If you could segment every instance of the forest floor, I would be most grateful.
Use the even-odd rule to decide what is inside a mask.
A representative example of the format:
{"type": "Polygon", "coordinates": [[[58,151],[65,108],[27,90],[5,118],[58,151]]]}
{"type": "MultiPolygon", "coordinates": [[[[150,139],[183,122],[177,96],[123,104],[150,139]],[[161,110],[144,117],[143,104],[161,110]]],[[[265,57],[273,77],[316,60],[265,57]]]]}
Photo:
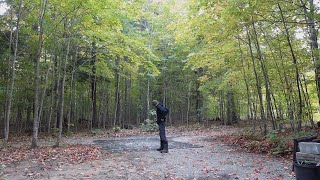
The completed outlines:
{"type": "Polygon", "coordinates": [[[169,144],[169,154],[162,154],[155,150],[159,145],[159,140],[158,133],[144,133],[137,129],[133,130],[123,130],[115,134],[100,134],[96,135],[78,134],[77,136],[65,137],[63,146],[59,148],[51,148],[54,143],[55,139],[49,138],[44,138],[39,141],[40,147],[33,150],[28,148],[27,142],[30,137],[16,139],[12,139],[11,147],[0,151],[0,179],[18,180],[23,179],[128,179],[136,180],[154,179],[209,180],[254,179],[295,179],[294,174],[291,170],[292,162],[291,158],[278,158],[267,155],[246,152],[239,146],[226,144],[219,138],[240,130],[238,128],[220,126],[216,127],[194,129],[190,130],[173,128],[168,128],[167,132],[169,144]]]}

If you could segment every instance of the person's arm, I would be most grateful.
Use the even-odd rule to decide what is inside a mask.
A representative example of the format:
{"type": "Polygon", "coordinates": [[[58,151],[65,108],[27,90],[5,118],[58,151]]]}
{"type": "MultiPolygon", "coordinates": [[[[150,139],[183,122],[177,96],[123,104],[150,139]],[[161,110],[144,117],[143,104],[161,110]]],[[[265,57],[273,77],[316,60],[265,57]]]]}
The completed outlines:
{"type": "Polygon", "coordinates": [[[159,104],[159,105],[156,106],[160,111],[162,113],[166,111],[167,110],[163,107],[165,106],[163,106],[159,104]]]}
{"type": "Polygon", "coordinates": [[[160,114],[157,113],[158,119],[160,119],[164,118],[165,114],[163,114],[167,111],[166,110],[163,105],[159,104],[155,107],[157,108],[157,112],[160,112],[158,113],[160,114]]]}

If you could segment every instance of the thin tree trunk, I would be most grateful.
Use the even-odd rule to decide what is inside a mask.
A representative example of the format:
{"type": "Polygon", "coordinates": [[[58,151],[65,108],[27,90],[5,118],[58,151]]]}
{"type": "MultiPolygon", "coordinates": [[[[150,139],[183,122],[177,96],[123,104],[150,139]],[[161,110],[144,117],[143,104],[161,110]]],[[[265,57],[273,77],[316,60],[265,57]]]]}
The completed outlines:
{"type": "Polygon", "coordinates": [[[128,101],[129,105],[128,110],[128,118],[132,124],[135,123],[131,120],[135,119],[132,117],[132,108],[133,110],[132,106],[133,108],[132,97],[133,97],[132,94],[132,74],[130,74],[129,84],[127,85],[129,85],[128,90],[129,103],[128,101]]]}
{"type": "Polygon", "coordinates": [[[97,111],[96,90],[96,68],[95,64],[96,60],[96,47],[95,43],[92,43],[92,67],[91,84],[91,92],[92,110],[92,117],[90,123],[90,129],[91,131],[94,125],[95,127],[97,120],[97,111]]]}
{"type": "MultiPolygon", "coordinates": [[[[14,26],[13,24],[14,10],[14,9],[11,5],[10,10],[10,33],[9,40],[8,51],[8,55],[6,77],[6,86],[5,97],[4,112],[5,113],[4,116],[5,120],[4,122],[6,121],[6,117],[8,101],[9,94],[10,84],[11,67],[12,61],[12,45],[14,40],[13,39],[14,26]]],[[[4,131],[6,131],[5,128],[4,131]]],[[[17,30],[16,32],[18,32],[17,30]]]]}
{"type": "Polygon", "coordinates": [[[191,82],[190,80],[188,89],[187,102],[187,115],[186,116],[187,120],[186,118],[187,123],[187,127],[189,127],[189,120],[190,112],[191,100],[191,96],[192,84],[192,80],[191,82]]]}
{"type": "Polygon", "coordinates": [[[147,98],[146,96],[147,102],[147,119],[150,119],[149,113],[150,111],[150,81],[148,76],[147,85],[147,98]]]}
{"type": "Polygon", "coordinates": [[[32,105],[30,104],[28,104],[27,110],[26,125],[25,129],[27,130],[33,128],[30,126],[32,123],[31,117],[32,111],[32,105]]]}
{"type": "Polygon", "coordinates": [[[219,114],[220,118],[224,125],[226,125],[226,119],[224,115],[225,114],[224,111],[224,100],[223,96],[224,98],[223,94],[224,94],[222,90],[220,90],[219,93],[219,112],[220,112],[219,114]]]}
{"type": "Polygon", "coordinates": [[[276,126],[272,111],[271,96],[270,88],[269,86],[270,82],[268,76],[267,69],[266,69],[262,54],[258,37],[257,31],[254,22],[253,24],[253,30],[255,39],[255,43],[257,50],[258,55],[258,59],[260,63],[261,68],[264,79],[265,86],[266,90],[267,111],[267,118],[264,123],[264,135],[266,135],[267,119],[269,118],[271,118],[272,124],[274,130],[276,127],[276,126]]]}
{"type": "Polygon", "coordinates": [[[163,101],[162,101],[165,106],[166,106],[167,92],[167,81],[165,69],[166,69],[166,62],[167,56],[166,52],[166,48],[165,46],[162,50],[163,58],[164,58],[163,63],[163,67],[161,68],[163,68],[162,72],[163,78],[163,101]]]}
{"type": "MultiPolygon", "coordinates": [[[[223,90],[219,90],[219,114],[220,118],[224,125],[226,125],[226,121],[224,109],[225,109],[224,102],[224,94],[223,90]]],[[[222,75],[218,75],[220,76],[218,77],[221,82],[222,79],[222,75]]],[[[222,72],[222,68],[220,64],[219,71],[222,72]]]]}
{"type": "Polygon", "coordinates": [[[308,25],[309,33],[310,45],[312,54],[312,58],[315,65],[315,76],[316,84],[318,99],[318,103],[320,106],[320,56],[319,52],[318,35],[316,27],[315,22],[314,16],[316,15],[316,7],[313,0],[308,0],[309,2],[309,13],[307,10],[306,4],[301,0],[300,1],[301,3],[303,8],[306,21],[308,25]]]}
{"type": "MultiPolygon", "coordinates": [[[[251,39],[248,28],[247,26],[247,37],[249,42],[248,44],[250,52],[253,65],[254,73],[255,77],[256,85],[257,90],[260,104],[260,113],[261,119],[263,123],[263,134],[266,135],[267,133],[267,128],[264,109],[263,100],[261,84],[260,83],[255,60],[253,53],[251,42],[251,39]]],[[[254,26],[254,22],[252,22],[253,27],[254,26]]]]}
{"type": "Polygon", "coordinates": [[[41,13],[39,19],[39,41],[37,53],[35,69],[35,84],[34,95],[35,93],[34,102],[34,115],[33,134],[31,147],[34,148],[38,146],[37,143],[38,138],[39,118],[39,86],[40,66],[40,61],[43,43],[43,22],[46,8],[47,2],[47,0],[43,0],[42,8],[41,9],[41,13]]]}
{"type": "MultiPolygon", "coordinates": [[[[282,83],[286,85],[284,90],[283,90],[286,101],[287,107],[287,113],[290,120],[291,125],[294,118],[294,102],[292,85],[288,78],[285,68],[283,54],[281,49],[280,44],[279,45],[279,54],[281,61],[281,67],[278,67],[276,62],[276,65],[279,70],[278,70],[280,75],[281,74],[280,69],[284,70],[283,71],[282,73],[284,76],[284,82],[286,83],[282,83]]],[[[291,126],[294,131],[295,127],[293,126],[291,126]]],[[[279,42],[280,43],[281,42],[279,39],[279,42]]]]}
{"type": "Polygon", "coordinates": [[[166,107],[167,92],[167,84],[166,79],[164,74],[163,87],[163,103],[166,107]]]}
{"type": "Polygon", "coordinates": [[[72,100],[73,96],[72,96],[74,89],[73,85],[74,77],[74,64],[73,67],[71,74],[70,88],[69,99],[68,108],[67,123],[67,133],[70,133],[71,119],[71,115],[73,110],[72,106],[73,98],[72,100]]]}
{"type": "Polygon", "coordinates": [[[125,84],[125,93],[124,91],[125,97],[124,108],[125,110],[123,127],[124,129],[124,125],[125,125],[129,126],[130,122],[128,121],[130,120],[129,117],[129,106],[130,108],[129,101],[129,82],[130,84],[129,79],[128,80],[129,76],[128,75],[128,78],[126,78],[124,82],[125,84]]]}
{"type": "Polygon", "coordinates": [[[249,84],[248,82],[246,73],[244,63],[244,57],[243,52],[241,46],[240,40],[238,38],[238,44],[241,56],[241,61],[243,76],[243,78],[245,82],[246,87],[247,101],[247,118],[250,119],[250,114],[252,110],[251,109],[250,95],[249,84]]]}
{"type": "Polygon", "coordinates": [[[115,101],[115,109],[114,120],[113,127],[115,128],[117,124],[118,122],[119,124],[119,116],[120,112],[119,114],[120,108],[120,71],[119,58],[116,59],[117,62],[116,69],[117,67],[116,72],[116,84],[115,101]]]}
{"type": "Polygon", "coordinates": [[[280,11],[281,16],[283,25],[285,29],[286,37],[290,50],[292,56],[292,60],[295,67],[296,85],[297,85],[298,95],[299,104],[298,119],[298,130],[302,129],[301,128],[302,118],[302,113],[303,105],[301,92],[300,85],[300,81],[298,65],[297,61],[292,45],[288,28],[284,18],[283,12],[281,7],[279,3],[279,1],[277,4],[280,11]]]}
{"type": "Polygon", "coordinates": [[[257,95],[258,97],[257,93],[255,97],[254,96],[252,107],[254,116],[252,122],[253,124],[252,129],[253,127],[252,131],[254,135],[256,131],[258,113],[257,108],[258,110],[257,103],[258,100],[257,95]]]}
{"type": "MultiPolygon", "coordinates": [[[[262,58],[262,54],[261,57],[261,68],[262,68],[265,80],[266,91],[267,109],[267,118],[271,118],[271,120],[273,127],[274,131],[277,127],[277,125],[276,118],[274,112],[273,104],[274,104],[275,109],[277,109],[277,106],[274,94],[272,90],[272,84],[269,77],[268,73],[267,64],[266,58],[262,58]],[[272,99],[273,101],[273,103],[272,104],[272,99]]],[[[272,57],[275,59],[274,56],[273,52],[268,41],[263,29],[260,27],[261,30],[264,38],[270,49],[272,57]]],[[[261,55],[261,53],[260,46],[259,47],[259,51],[261,55]]],[[[259,45],[258,41],[257,40],[257,45],[259,45]]]]}
{"type": "MultiPolygon", "coordinates": [[[[196,102],[195,106],[196,105],[197,120],[200,124],[201,122],[201,96],[200,87],[200,83],[198,80],[196,83],[196,102]]],[[[201,76],[202,72],[202,70],[200,69],[198,69],[199,76],[201,76]]]]}
{"type": "MultiPolygon", "coordinates": [[[[150,24],[148,21],[145,21],[145,24],[144,24],[148,34],[148,47],[151,52],[152,50],[152,43],[153,33],[152,35],[153,31],[153,14],[155,13],[152,13],[152,20],[150,24]]],[[[151,78],[147,77],[147,92],[146,97],[147,103],[146,101],[147,105],[147,110],[146,115],[147,113],[147,119],[150,119],[150,114],[149,116],[150,108],[150,79],[151,78]]],[[[152,12],[154,12],[154,8],[153,7],[152,12]]],[[[148,57],[149,62],[150,61],[150,57],[148,57]]],[[[149,9],[149,5],[148,3],[148,7],[149,9]]],[[[148,74],[149,76],[149,71],[148,74]]]]}
{"type": "Polygon", "coordinates": [[[18,107],[17,120],[17,125],[16,129],[18,132],[19,137],[21,135],[22,127],[22,123],[23,113],[22,115],[23,111],[22,107],[18,107]]]}
{"type": "MultiPolygon", "coordinates": [[[[60,57],[58,60],[58,53],[55,49],[54,60],[54,72],[58,75],[56,75],[57,77],[54,85],[54,89],[55,93],[54,94],[55,98],[54,105],[54,111],[55,113],[53,125],[54,129],[54,133],[56,134],[57,133],[58,125],[60,120],[59,109],[59,99],[60,95],[59,93],[61,86],[61,82],[60,84],[61,78],[61,73],[62,61],[60,57]]],[[[60,49],[59,47],[59,53],[62,51],[63,47],[62,45],[60,49]]],[[[54,35],[55,43],[57,43],[57,37],[55,36],[54,35]]],[[[55,74],[52,75],[55,77],[55,74]]]]}
{"type": "MultiPolygon", "coordinates": [[[[52,88],[51,99],[48,122],[48,127],[47,131],[49,135],[51,132],[51,125],[53,114],[56,109],[56,103],[55,99],[57,96],[57,90],[55,90],[57,83],[54,82],[51,88],[52,88]]],[[[57,42],[56,33],[54,33],[54,53],[52,63],[53,63],[52,76],[52,80],[55,81],[55,74],[57,70],[57,42]]],[[[58,87],[57,88],[58,90],[58,87]]]]}
{"type": "MultiPolygon", "coordinates": [[[[15,38],[14,51],[14,55],[11,63],[12,72],[11,77],[11,81],[10,88],[6,88],[8,89],[8,93],[6,97],[6,102],[5,121],[5,129],[4,127],[5,133],[3,134],[5,134],[3,146],[5,147],[7,144],[9,136],[10,120],[11,110],[13,93],[14,89],[15,79],[15,67],[17,59],[17,55],[19,38],[20,21],[21,15],[21,9],[23,1],[24,0],[20,0],[19,3],[18,15],[17,20],[16,31],[15,38]]],[[[12,25],[11,27],[10,38],[10,42],[9,49],[10,47],[9,54],[9,59],[8,59],[10,62],[11,52],[12,32],[12,25]]],[[[10,66],[8,63],[8,73],[10,73],[10,66]]],[[[10,82],[9,80],[8,83],[10,82]]]]}
{"type": "MultiPolygon", "coordinates": [[[[64,103],[65,85],[66,73],[67,65],[67,61],[69,57],[70,45],[71,37],[72,36],[68,35],[67,40],[67,47],[66,52],[63,69],[63,72],[61,84],[60,100],[59,109],[59,116],[60,114],[59,120],[60,118],[59,125],[59,130],[57,136],[57,140],[55,146],[55,147],[59,147],[61,142],[63,126],[64,114],[64,103]]],[[[72,29],[72,25],[70,25],[70,29],[69,31],[72,29]]],[[[66,24],[68,24],[67,22],[66,24]]]]}
{"type": "Polygon", "coordinates": [[[53,112],[54,105],[53,107],[54,99],[54,94],[51,95],[51,100],[49,114],[48,122],[47,127],[47,131],[49,135],[51,132],[51,124],[53,112]]]}
{"type": "MultiPolygon", "coordinates": [[[[264,38],[269,48],[275,64],[276,65],[276,69],[278,73],[281,84],[285,85],[287,86],[281,86],[281,89],[285,97],[287,104],[289,104],[288,97],[287,92],[286,94],[286,89],[290,89],[286,73],[282,76],[281,69],[277,61],[278,61],[278,57],[277,59],[276,56],[269,41],[270,41],[261,28],[262,33],[263,31],[264,37],[264,38]]],[[[275,97],[271,90],[272,99],[273,97],[274,105],[276,110],[277,116],[277,118],[282,117],[283,117],[279,111],[280,108],[278,108],[275,98],[275,97]]],[[[282,52],[280,47],[279,45],[280,58],[283,62],[282,52]]],[[[271,88],[271,83],[269,83],[270,85],[270,90],[271,88]]],[[[268,81],[270,81],[269,78],[268,81]]],[[[277,123],[276,126],[278,126],[277,123]]],[[[281,103],[280,104],[281,106],[281,103]]]]}
{"type": "Polygon", "coordinates": [[[311,127],[314,128],[315,126],[314,120],[313,119],[313,115],[312,106],[310,100],[309,91],[308,93],[308,88],[306,80],[305,75],[302,75],[304,83],[305,91],[304,95],[305,97],[305,101],[307,105],[308,117],[311,127]]]}
{"type": "Polygon", "coordinates": [[[41,100],[39,110],[39,122],[41,122],[42,118],[43,105],[44,103],[46,92],[48,81],[49,74],[51,69],[51,64],[53,63],[49,62],[49,66],[46,73],[44,85],[42,92],[41,100]]]}
{"type": "Polygon", "coordinates": [[[233,107],[232,108],[233,104],[232,106],[233,103],[232,92],[228,92],[226,93],[227,101],[227,108],[226,106],[227,112],[226,124],[224,125],[231,125],[232,123],[232,117],[233,119],[232,115],[233,107]]]}
{"type": "Polygon", "coordinates": [[[107,99],[106,95],[106,91],[107,89],[105,88],[106,84],[105,86],[106,82],[104,78],[103,83],[102,88],[103,86],[102,93],[102,106],[101,110],[102,116],[102,129],[105,129],[106,127],[106,114],[107,110],[108,106],[107,108],[107,103],[106,99],[107,99]]]}
{"type": "Polygon", "coordinates": [[[10,85],[11,87],[10,81],[11,69],[15,70],[13,69],[15,68],[11,68],[12,60],[11,61],[12,56],[12,52],[13,36],[13,27],[14,29],[13,22],[14,10],[12,6],[10,8],[10,32],[8,54],[7,68],[6,77],[6,86],[5,97],[4,112],[4,133],[3,146],[6,147],[7,145],[8,140],[9,136],[10,120],[10,113],[7,112],[12,109],[9,106],[9,102],[7,101],[11,101],[12,98],[9,98],[9,94],[13,91],[10,90],[10,85]]]}

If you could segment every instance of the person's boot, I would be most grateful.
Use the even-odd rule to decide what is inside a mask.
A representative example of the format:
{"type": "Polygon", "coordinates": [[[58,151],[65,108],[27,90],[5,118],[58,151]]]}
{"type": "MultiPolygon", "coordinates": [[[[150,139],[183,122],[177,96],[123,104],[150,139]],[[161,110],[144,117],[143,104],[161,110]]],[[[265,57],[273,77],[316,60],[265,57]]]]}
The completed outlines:
{"type": "Polygon", "coordinates": [[[158,151],[162,151],[163,149],[163,144],[164,144],[162,140],[160,142],[160,148],[156,149],[158,151]]]}
{"type": "Polygon", "coordinates": [[[159,151],[162,153],[168,153],[168,141],[164,141],[163,144],[163,150],[159,151]]]}

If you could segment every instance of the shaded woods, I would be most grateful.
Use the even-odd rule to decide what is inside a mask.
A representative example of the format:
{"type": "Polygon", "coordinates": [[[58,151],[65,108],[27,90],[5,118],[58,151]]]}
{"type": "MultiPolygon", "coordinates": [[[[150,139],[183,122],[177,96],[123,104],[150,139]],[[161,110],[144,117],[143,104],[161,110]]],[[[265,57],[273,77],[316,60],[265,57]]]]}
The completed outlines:
{"type": "Polygon", "coordinates": [[[161,101],[170,109],[168,125],[190,125],[196,122],[207,125],[213,120],[217,120],[226,125],[242,122],[250,125],[250,132],[265,134],[286,128],[298,133],[304,126],[314,127],[319,118],[320,74],[320,63],[318,39],[318,26],[319,14],[317,4],[311,0],[277,1],[261,0],[257,1],[233,0],[219,1],[177,0],[158,1],[100,0],[76,0],[72,1],[50,0],[16,0],[12,1],[1,1],[7,8],[5,13],[0,16],[0,97],[1,137],[5,147],[11,135],[32,134],[32,147],[37,147],[38,137],[42,134],[54,134],[57,139],[56,146],[60,146],[62,135],[82,131],[93,132],[97,129],[117,129],[138,127],[148,119],[154,119],[154,112],[151,102],[154,98],[161,101]]]}

